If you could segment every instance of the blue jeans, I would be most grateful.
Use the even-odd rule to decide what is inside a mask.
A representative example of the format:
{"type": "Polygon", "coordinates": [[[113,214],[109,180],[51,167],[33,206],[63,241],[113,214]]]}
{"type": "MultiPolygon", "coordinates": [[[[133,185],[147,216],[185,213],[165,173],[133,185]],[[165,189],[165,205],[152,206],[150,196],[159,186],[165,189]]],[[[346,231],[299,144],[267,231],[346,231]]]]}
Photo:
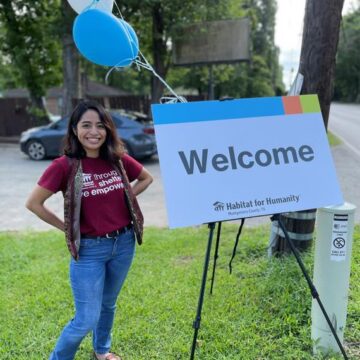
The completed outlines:
{"type": "Polygon", "coordinates": [[[133,228],[114,238],[101,238],[81,239],[78,262],[71,259],[70,266],[70,279],[75,305],[76,312],[74,317],[64,328],[53,351],[50,356],[49,360],[72,360],[83,338],[91,331],[93,332],[93,346],[95,353],[104,354],[109,351],[111,343],[111,333],[115,312],[117,298],[129,270],[135,251],[135,240],[133,228]]]}

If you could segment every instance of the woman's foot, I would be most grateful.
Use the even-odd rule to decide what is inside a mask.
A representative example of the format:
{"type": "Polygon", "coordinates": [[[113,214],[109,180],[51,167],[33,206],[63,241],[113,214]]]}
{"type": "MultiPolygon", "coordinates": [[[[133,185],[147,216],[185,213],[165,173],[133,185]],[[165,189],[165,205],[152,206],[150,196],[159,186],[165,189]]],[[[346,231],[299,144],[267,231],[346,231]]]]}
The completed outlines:
{"type": "Polygon", "coordinates": [[[120,356],[115,354],[115,353],[98,354],[94,352],[94,359],[99,360],[122,360],[120,356]]]}

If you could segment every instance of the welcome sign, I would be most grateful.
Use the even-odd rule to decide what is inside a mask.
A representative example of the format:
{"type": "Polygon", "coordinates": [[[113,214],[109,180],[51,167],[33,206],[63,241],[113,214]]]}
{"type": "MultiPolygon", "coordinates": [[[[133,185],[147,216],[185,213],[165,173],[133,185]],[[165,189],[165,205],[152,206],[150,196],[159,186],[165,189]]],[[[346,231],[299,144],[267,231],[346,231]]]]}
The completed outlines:
{"type": "Polygon", "coordinates": [[[161,171],[163,177],[169,224],[170,228],[227,220],[310,209],[343,203],[329,147],[317,96],[313,95],[242,99],[226,101],[213,101],[152,105],[161,171]]]}

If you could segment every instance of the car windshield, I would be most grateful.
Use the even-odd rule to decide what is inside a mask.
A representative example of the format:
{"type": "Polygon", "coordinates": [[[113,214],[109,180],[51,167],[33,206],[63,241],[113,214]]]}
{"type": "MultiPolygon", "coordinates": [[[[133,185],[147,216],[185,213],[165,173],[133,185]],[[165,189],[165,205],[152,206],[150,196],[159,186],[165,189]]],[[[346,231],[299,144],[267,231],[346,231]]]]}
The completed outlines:
{"type": "Polygon", "coordinates": [[[115,113],[113,113],[111,114],[116,127],[119,128],[125,128],[123,127],[130,128],[142,128],[142,125],[134,120],[131,119],[126,116],[117,114],[115,113]]]}
{"type": "Polygon", "coordinates": [[[70,119],[66,118],[64,118],[62,119],[58,121],[57,121],[51,125],[51,127],[61,130],[66,129],[68,125],[68,120],[70,119]]]}

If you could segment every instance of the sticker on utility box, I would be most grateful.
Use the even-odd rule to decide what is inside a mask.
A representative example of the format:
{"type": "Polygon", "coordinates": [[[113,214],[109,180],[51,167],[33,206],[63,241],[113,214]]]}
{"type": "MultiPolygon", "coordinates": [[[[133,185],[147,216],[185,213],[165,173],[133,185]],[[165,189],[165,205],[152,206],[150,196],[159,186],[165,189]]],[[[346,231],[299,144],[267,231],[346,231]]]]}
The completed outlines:
{"type": "Polygon", "coordinates": [[[344,261],[346,258],[347,234],[348,232],[348,214],[334,214],[332,232],[331,256],[331,261],[344,261]]]}

